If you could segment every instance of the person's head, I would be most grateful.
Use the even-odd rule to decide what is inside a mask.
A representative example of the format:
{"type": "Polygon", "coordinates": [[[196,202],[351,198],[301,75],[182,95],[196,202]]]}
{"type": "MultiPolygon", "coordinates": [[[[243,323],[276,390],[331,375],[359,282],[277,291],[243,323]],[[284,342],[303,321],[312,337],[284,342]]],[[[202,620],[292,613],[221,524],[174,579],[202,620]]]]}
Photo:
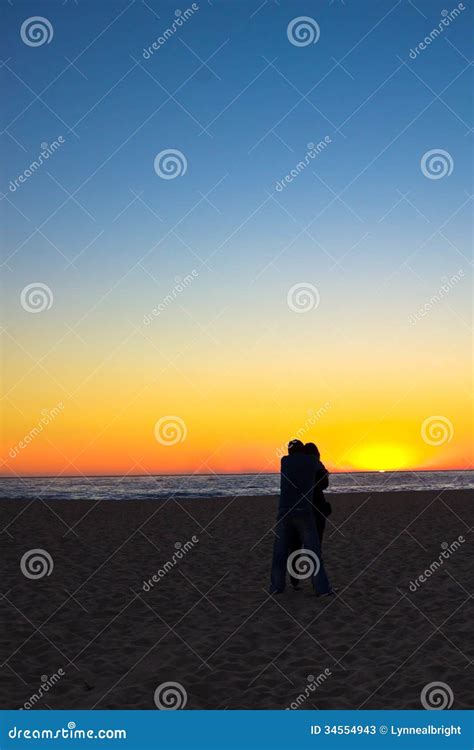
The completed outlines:
{"type": "Polygon", "coordinates": [[[320,454],[319,450],[315,444],[310,442],[304,445],[304,452],[307,454],[311,455],[315,455],[318,459],[320,458],[320,454]]]}
{"type": "Polygon", "coordinates": [[[295,453],[303,453],[304,451],[304,445],[301,440],[296,439],[292,439],[288,444],[288,455],[291,455],[295,453]]]}

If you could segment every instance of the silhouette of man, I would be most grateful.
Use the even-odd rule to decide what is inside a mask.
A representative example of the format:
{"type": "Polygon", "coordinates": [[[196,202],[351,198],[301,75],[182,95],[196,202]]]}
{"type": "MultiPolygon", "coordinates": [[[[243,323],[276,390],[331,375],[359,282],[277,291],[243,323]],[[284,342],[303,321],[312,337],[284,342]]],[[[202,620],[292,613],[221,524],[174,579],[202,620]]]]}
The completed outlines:
{"type": "MultiPolygon", "coordinates": [[[[331,515],[332,509],[330,503],[326,501],[323,491],[328,488],[329,482],[329,474],[323,463],[321,462],[319,448],[313,443],[307,443],[304,447],[304,452],[315,456],[318,460],[311,502],[316,525],[316,529],[321,549],[326,521],[327,516],[331,515]]],[[[302,541],[297,533],[293,533],[290,538],[289,554],[303,547],[302,541]]],[[[295,590],[299,590],[300,579],[290,575],[290,581],[292,586],[295,590]]]]}
{"type": "Polygon", "coordinates": [[[303,442],[293,439],[288,446],[288,455],[281,458],[280,494],[271,572],[270,594],[278,594],[284,591],[290,545],[298,533],[306,553],[305,557],[314,561],[309,573],[316,594],[320,596],[332,594],[332,590],[324,568],[311,500],[313,493],[318,460],[316,456],[305,454],[303,442]]]}

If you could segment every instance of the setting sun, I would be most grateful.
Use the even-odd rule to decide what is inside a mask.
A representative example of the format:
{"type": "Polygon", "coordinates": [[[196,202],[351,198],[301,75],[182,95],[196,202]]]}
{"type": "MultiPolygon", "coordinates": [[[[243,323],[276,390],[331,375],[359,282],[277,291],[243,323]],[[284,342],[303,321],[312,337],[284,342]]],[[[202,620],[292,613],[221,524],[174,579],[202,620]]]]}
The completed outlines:
{"type": "Polygon", "coordinates": [[[350,456],[350,460],[356,470],[363,471],[388,471],[409,469],[416,460],[415,451],[406,445],[393,443],[379,443],[365,445],[358,448],[353,451],[350,456]]]}

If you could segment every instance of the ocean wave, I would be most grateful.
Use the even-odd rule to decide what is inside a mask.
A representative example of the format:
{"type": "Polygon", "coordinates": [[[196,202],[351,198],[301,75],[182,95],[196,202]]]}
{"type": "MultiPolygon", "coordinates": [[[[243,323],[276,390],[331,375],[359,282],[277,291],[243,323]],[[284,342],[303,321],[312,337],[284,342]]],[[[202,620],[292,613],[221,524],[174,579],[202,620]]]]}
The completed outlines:
{"type": "MultiPolygon", "coordinates": [[[[172,498],[179,500],[197,500],[204,498],[277,495],[279,491],[279,474],[207,475],[99,477],[60,477],[0,478],[0,497],[7,499],[58,499],[115,500],[132,499],[165,500],[172,498]]],[[[329,494],[352,493],[457,489],[474,489],[474,471],[458,471],[424,472],[346,473],[330,474],[329,494]]]]}

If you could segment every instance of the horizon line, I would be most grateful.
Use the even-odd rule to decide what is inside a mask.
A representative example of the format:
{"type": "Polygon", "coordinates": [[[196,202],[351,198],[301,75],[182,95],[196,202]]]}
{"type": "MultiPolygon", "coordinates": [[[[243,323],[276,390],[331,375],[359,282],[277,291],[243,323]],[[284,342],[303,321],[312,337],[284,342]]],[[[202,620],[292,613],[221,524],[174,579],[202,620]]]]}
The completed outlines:
{"type": "MultiPolygon", "coordinates": [[[[4,479],[70,479],[75,478],[79,479],[98,478],[151,477],[185,477],[214,476],[218,477],[229,476],[278,476],[280,471],[273,471],[271,472],[248,472],[196,473],[176,473],[136,474],[66,474],[62,475],[40,474],[26,474],[13,476],[0,474],[0,481],[4,479]]],[[[375,474],[384,473],[388,474],[425,473],[437,473],[460,472],[474,471],[474,467],[469,468],[433,469],[380,470],[329,471],[331,475],[349,474],[375,474]]]]}

